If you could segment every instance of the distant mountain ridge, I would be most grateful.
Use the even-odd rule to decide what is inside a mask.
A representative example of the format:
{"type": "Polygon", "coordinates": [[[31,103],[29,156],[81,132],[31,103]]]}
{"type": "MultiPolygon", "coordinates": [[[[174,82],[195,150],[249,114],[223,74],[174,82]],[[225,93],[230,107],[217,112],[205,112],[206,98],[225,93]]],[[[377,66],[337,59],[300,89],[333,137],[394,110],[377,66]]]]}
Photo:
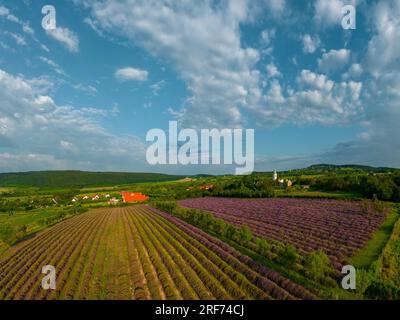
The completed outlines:
{"type": "Polygon", "coordinates": [[[183,176],[162,174],[158,173],[136,173],[114,172],[91,172],[81,171],[68,170],[64,171],[39,171],[8,173],[0,173],[0,187],[20,186],[41,187],[78,187],[101,186],[135,183],[146,182],[157,182],[177,180],[185,177],[183,176]]]}

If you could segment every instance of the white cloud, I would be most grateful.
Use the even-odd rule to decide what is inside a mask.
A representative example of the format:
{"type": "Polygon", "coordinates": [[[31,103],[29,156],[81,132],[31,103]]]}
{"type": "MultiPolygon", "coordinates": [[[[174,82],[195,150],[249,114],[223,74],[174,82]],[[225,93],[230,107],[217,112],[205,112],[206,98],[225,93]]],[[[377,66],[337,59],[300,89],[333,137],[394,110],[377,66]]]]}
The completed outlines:
{"type": "Polygon", "coordinates": [[[298,76],[297,81],[300,85],[302,87],[310,87],[314,89],[322,90],[327,92],[331,91],[334,85],[333,81],[328,79],[325,75],[317,74],[308,70],[302,70],[300,74],[300,76],[298,76]]]}
{"type": "Polygon", "coordinates": [[[23,31],[24,32],[31,35],[34,35],[34,30],[31,28],[29,23],[28,22],[24,22],[22,25],[23,31]]]}
{"type": "Polygon", "coordinates": [[[312,37],[311,35],[307,34],[306,34],[302,37],[303,51],[303,52],[312,54],[313,53],[317,50],[320,45],[320,40],[318,36],[312,37]]]}
{"type": "Polygon", "coordinates": [[[272,19],[278,22],[282,20],[283,17],[287,15],[291,8],[287,5],[286,0],[260,0],[258,1],[247,1],[248,11],[248,18],[253,21],[257,21],[260,17],[265,18],[272,19]]]}
{"type": "Polygon", "coordinates": [[[286,1],[284,0],[269,0],[265,2],[269,10],[270,11],[271,11],[273,16],[280,16],[285,12],[286,6],[286,1]]]}
{"type": "Polygon", "coordinates": [[[1,5],[0,6],[0,17],[4,17],[8,20],[15,23],[19,24],[22,28],[23,32],[30,35],[36,42],[38,42],[34,34],[35,33],[29,22],[20,20],[18,17],[11,13],[11,11],[7,8],[1,5]]]}
{"type": "Polygon", "coordinates": [[[91,85],[86,85],[79,83],[77,84],[71,84],[71,87],[75,89],[75,90],[79,90],[84,92],[92,96],[96,96],[98,92],[97,88],[91,85]]]}
{"type": "Polygon", "coordinates": [[[261,41],[260,39],[261,45],[261,51],[264,55],[268,55],[272,54],[273,48],[273,47],[272,43],[275,38],[276,34],[276,29],[274,28],[270,29],[266,29],[261,32],[261,41]]]}
{"type": "Polygon", "coordinates": [[[112,109],[104,114],[96,108],[78,108],[66,105],[58,105],[47,93],[43,92],[43,79],[27,79],[21,76],[14,76],[0,69],[0,101],[2,101],[0,108],[0,140],[7,151],[0,152],[0,166],[2,171],[9,171],[31,169],[62,169],[69,168],[99,170],[142,170],[145,166],[145,149],[143,144],[135,137],[127,135],[114,135],[106,131],[97,119],[100,117],[105,118],[116,111],[112,109]]]}
{"type": "Polygon", "coordinates": [[[96,32],[99,36],[104,37],[104,34],[100,27],[98,26],[96,21],[93,21],[90,17],[86,17],[84,20],[84,21],[92,30],[96,32]]]}
{"type": "Polygon", "coordinates": [[[164,80],[162,80],[150,86],[151,90],[152,90],[154,95],[157,96],[158,96],[160,90],[166,85],[166,81],[164,80]]]}
{"type": "Polygon", "coordinates": [[[336,26],[340,27],[342,19],[342,15],[341,10],[346,5],[351,5],[356,6],[365,0],[348,0],[344,1],[340,0],[316,0],[314,3],[314,20],[318,27],[328,28],[336,26]]]}
{"type": "Polygon", "coordinates": [[[372,11],[374,13],[371,18],[374,30],[374,35],[369,42],[368,49],[365,61],[365,68],[377,77],[386,70],[391,70],[394,64],[396,64],[400,58],[400,1],[386,1],[384,2],[378,2],[372,11]]]}
{"type": "Polygon", "coordinates": [[[49,49],[46,45],[42,44],[40,45],[40,46],[44,51],[49,52],[51,51],[49,49]]]}
{"type": "Polygon", "coordinates": [[[267,94],[263,99],[265,104],[263,108],[257,108],[253,110],[260,125],[272,126],[276,126],[286,123],[306,124],[317,123],[326,125],[330,125],[344,123],[348,123],[357,119],[363,111],[361,100],[362,83],[353,81],[345,82],[334,82],[324,75],[315,73],[308,70],[302,70],[296,81],[298,86],[295,90],[291,88],[284,90],[278,80],[274,79],[270,82],[267,94]]]}
{"type": "Polygon", "coordinates": [[[400,2],[395,0],[378,2],[370,11],[373,34],[369,41],[367,51],[360,64],[352,65],[345,76],[352,78],[359,76],[361,72],[366,78],[362,96],[365,112],[362,123],[364,127],[363,133],[354,140],[340,143],[333,149],[325,154],[324,156],[337,162],[347,162],[349,158],[354,162],[384,166],[400,167],[400,140],[395,138],[400,136],[400,128],[399,124],[400,114],[400,49],[398,40],[400,36],[399,30],[400,24],[400,2]]]}
{"type": "MultiPolygon", "coordinates": [[[[221,2],[221,6],[214,6],[209,1],[184,2],[179,4],[174,2],[138,1],[100,2],[90,0],[85,2],[91,9],[91,19],[95,21],[96,25],[106,31],[116,33],[130,39],[135,45],[139,45],[158,58],[169,62],[187,84],[188,89],[192,96],[183,107],[184,120],[188,126],[241,126],[243,121],[241,111],[247,105],[257,103],[260,80],[260,73],[254,68],[260,57],[259,52],[252,48],[242,48],[239,25],[248,18],[248,10],[246,1],[221,2]],[[129,6],[130,10],[125,10],[129,6]]],[[[278,8],[278,4],[273,4],[278,8]]]]}
{"type": "Polygon", "coordinates": [[[140,69],[129,67],[119,69],[115,72],[115,76],[118,80],[125,81],[129,80],[140,81],[146,81],[148,78],[148,71],[140,69]]]}
{"type": "Polygon", "coordinates": [[[66,47],[69,51],[73,53],[77,53],[79,50],[79,39],[77,35],[72,31],[67,28],[61,27],[57,27],[56,29],[52,30],[46,30],[46,34],[48,35],[59,42],[66,47]]]}
{"type": "Polygon", "coordinates": [[[76,151],[76,149],[73,143],[67,141],[61,140],[60,143],[60,147],[65,150],[70,151],[76,151]]]}
{"type": "Polygon", "coordinates": [[[362,65],[358,63],[353,63],[349,68],[347,72],[342,75],[342,78],[346,80],[347,79],[351,79],[358,78],[362,75],[364,70],[363,69],[362,65]]]}
{"type": "Polygon", "coordinates": [[[4,33],[10,36],[16,43],[17,44],[21,46],[26,46],[27,44],[24,38],[20,35],[16,34],[12,32],[5,31],[4,33]]]}
{"type": "Polygon", "coordinates": [[[8,20],[16,23],[20,23],[20,20],[14,15],[10,12],[10,10],[2,5],[0,5],[0,15],[1,17],[5,17],[8,20]]]}
{"type": "Polygon", "coordinates": [[[285,98],[283,97],[282,88],[279,82],[275,79],[276,80],[272,80],[269,91],[268,92],[266,96],[266,101],[269,102],[267,103],[272,105],[277,104],[282,104],[285,102],[285,98]]]}
{"type": "Polygon", "coordinates": [[[56,63],[52,60],[48,58],[41,56],[40,55],[39,59],[47,64],[53,68],[55,72],[59,74],[60,75],[66,76],[67,75],[63,69],[56,63]]]}
{"type": "Polygon", "coordinates": [[[281,77],[282,75],[281,73],[274,63],[269,63],[266,67],[268,79],[269,78],[281,77]]]}
{"type": "Polygon", "coordinates": [[[342,49],[338,50],[331,50],[328,52],[323,54],[321,59],[318,59],[318,66],[320,70],[327,73],[339,71],[347,66],[350,60],[350,56],[351,54],[350,50],[345,49],[342,49]]]}

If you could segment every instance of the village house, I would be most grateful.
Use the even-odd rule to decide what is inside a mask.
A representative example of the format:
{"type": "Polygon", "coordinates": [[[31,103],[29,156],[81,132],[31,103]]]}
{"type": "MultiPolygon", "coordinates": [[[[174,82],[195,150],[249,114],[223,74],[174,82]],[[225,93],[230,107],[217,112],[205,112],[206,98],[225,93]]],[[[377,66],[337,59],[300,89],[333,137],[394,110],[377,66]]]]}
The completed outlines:
{"type": "Polygon", "coordinates": [[[276,170],[274,170],[273,177],[274,178],[272,178],[275,183],[279,183],[279,186],[283,188],[283,187],[287,188],[292,186],[293,184],[293,182],[291,180],[287,179],[282,179],[284,178],[278,179],[278,175],[276,170]]]}
{"type": "Polygon", "coordinates": [[[208,184],[210,185],[206,185],[200,186],[200,190],[206,190],[204,191],[210,190],[214,188],[214,185],[212,184],[208,184]]]}
{"type": "Polygon", "coordinates": [[[121,195],[124,203],[143,202],[148,200],[149,198],[149,197],[139,192],[121,192],[121,195]]]}

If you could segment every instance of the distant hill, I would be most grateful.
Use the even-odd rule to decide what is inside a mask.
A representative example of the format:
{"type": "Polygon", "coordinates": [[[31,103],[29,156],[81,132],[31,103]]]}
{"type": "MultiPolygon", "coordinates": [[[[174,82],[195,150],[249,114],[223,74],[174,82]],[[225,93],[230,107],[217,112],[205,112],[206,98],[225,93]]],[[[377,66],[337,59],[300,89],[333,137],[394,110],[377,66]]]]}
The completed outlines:
{"type": "Polygon", "coordinates": [[[32,172],[8,173],[0,173],[0,187],[21,186],[44,187],[77,187],[100,186],[116,185],[123,184],[146,182],[157,182],[177,180],[185,177],[181,176],[153,173],[134,173],[112,172],[96,172],[74,171],[36,171],[32,172]]]}
{"type": "Polygon", "coordinates": [[[312,165],[307,168],[302,170],[319,171],[362,171],[379,172],[383,172],[396,171],[400,169],[398,169],[386,167],[377,167],[362,165],[356,165],[352,164],[348,165],[342,165],[322,164],[315,164],[317,165],[312,165]]]}
{"type": "MultiPolygon", "coordinates": [[[[391,172],[396,173],[400,172],[400,169],[396,168],[384,167],[375,167],[371,166],[350,164],[344,165],[322,164],[315,164],[308,167],[300,169],[296,169],[284,171],[279,172],[283,174],[298,175],[306,175],[327,174],[331,174],[335,173],[338,174],[361,173],[387,173],[391,172]]],[[[272,172],[255,172],[255,174],[272,174],[272,172]]]]}

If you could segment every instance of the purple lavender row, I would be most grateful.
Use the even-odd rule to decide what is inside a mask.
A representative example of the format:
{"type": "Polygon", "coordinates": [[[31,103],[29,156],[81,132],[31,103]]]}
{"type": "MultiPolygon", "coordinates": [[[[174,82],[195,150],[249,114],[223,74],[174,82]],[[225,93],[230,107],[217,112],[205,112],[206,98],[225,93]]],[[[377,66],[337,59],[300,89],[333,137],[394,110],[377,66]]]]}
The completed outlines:
{"type": "MultiPolygon", "coordinates": [[[[249,257],[242,254],[222,241],[209,235],[201,230],[169,214],[152,207],[148,208],[170,221],[199,241],[204,244],[218,254],[221,258],[229,260],[229,254],[248,267],[253,271],[257,272],[265,278],[255,276],[256,285],[261,286],[268,290],[273,297],[277,299],[291,299],[292,296],[299,299],[310,300],[317,299],[314,295],[309,292],[303,287],[282,276],[278,273],[267,268],[256,262],[249,257]]],[[[255,275],[247,274],[249,276],[253,276],[255,275]]],[[[235,262],[232,259],[231,262],[235,262]]]]}
{"type": "Polygon", "coordinates": [[[332,200],[300,199],[259,199],[253,200],[222,198],[200,198],[183,200],[178,203],[184,207],[201,209],[211,212],[217,217],[237,226],[248,225],[255,235],[293,245],[301,252],[310,252],[315,250],[322,249],[329,255],[333,263],[339,267],[346,258],[352,256],[356,251],[364,246],[385,218],[384,214],[376,212],[370,207],[366,212],[359,202],[352,201],[332,200]]]}

